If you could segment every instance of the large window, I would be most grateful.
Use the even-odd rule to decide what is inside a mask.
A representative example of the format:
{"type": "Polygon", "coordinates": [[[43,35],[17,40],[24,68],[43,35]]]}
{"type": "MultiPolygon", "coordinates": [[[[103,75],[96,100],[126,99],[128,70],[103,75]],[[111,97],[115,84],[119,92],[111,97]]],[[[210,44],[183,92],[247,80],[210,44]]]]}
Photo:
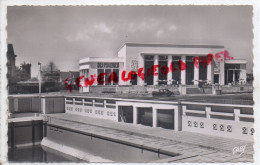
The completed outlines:
{"type": "Polygon", "coordinates": [[[203,56],[205,57],[201,57],[199,58],[204,60],[205,61],[200,61],[199,64],[199,80],[207,80],[207,57],[203,56]]]}
{"type": "Polygon", "coordinates": [[[144,69],[145,79],[145,83],[148,85],[153,85],[153,81],[154,77],[153,73],[154,69],[154,56],[150,55],[145,55],[147,56],[144,56],[145,63],[144,64],[144,69]]]}
{"type": "Polygon", "coordinates": [[[97,68],[98,74],[98,85],[118,85],[119,77],[119,63],[99,63],[97,64],[98,70],[97,68]]]}
{"type": "Polygon", "coordinates": [[[240,64],[225,64],[225,83],[226,85],[230,83],[239,83],[240,77],[240,64]]]}
{"type": "Polygon", "coordinates": [[[193,56],[187,56],[186,59],[186,83],[187,85],[191,85],[195,83],[193,81],[194,79],[194,67],[193,56]]]}
{"type": "Polygon", "coordinates": [[[181,59],[181,57],[179,56],[173,56],[172,59],[172,82],[173,80],[172,84],[178,84],[182,82],[180,82],[181,80],[181,71],[179,67],[179,62],[181,59]]]}
{"type": "Polygon", "coordinates": [[[158,68],[159,78],[159,83],[157,84],[162,85],[164,84],[165,86],[167,83],[167,68],[168,68],[167,66],[168,56],[161,56],[160,54],[159,59],[159,65],[160,67],[158,68]]]}

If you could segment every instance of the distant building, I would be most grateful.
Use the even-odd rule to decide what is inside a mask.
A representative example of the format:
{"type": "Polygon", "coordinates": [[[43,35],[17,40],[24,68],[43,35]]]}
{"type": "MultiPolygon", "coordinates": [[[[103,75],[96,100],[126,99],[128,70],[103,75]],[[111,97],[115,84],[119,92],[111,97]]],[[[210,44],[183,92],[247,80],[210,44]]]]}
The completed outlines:
{"type": "Polygon", "coordinates": [[[16,67],[16,59],[17,55],[15,54],[14,49],[12,44],[8,44],[7,59],[7,63],[8,71],[7,76],[10,84],[17,83],[15,82],[22,81],[26,81],[31,79],[31,64],[27,63],[24,62],[20,67],[16,67]]]}
{"type": "Polygon", "coordinates": [[[10,78],[15,76],[16,70],[15,62],[17,54],[16,56],[14,52],[13,46],[12,44],[8,44],[7,57],[7,64],[8,70],[7,77],[10,78]]]}
{"type": "Polygon", "coordinates": [[[25,81],[31,79],[31,64],[28,64],[24,62],[21,66],[21,71],[24,72],[24,79],[26,79],[22,81],[25,81]]]}

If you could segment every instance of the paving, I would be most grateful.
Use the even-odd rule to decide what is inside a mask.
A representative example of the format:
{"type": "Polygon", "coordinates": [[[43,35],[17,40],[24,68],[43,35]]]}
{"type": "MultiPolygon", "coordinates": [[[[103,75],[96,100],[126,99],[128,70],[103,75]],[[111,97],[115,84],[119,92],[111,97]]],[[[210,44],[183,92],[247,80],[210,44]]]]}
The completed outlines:
{"type": "Polygon", "coordinates": [[[206,135],[203,134],[172,130],[160,128],[156,128],[140,125],[135,125],[128,123],[114,122],[109,120],[99,119],[83,116],[63,113],[59,114],[47,114],[50,117],[48,123],[58,126],[80,131],[118,141],[137,146],[173,154],[177,154],[177,156],[156,161],[157,162],[203,162],[207,163],[212,162],[253,162],[253,155],[254,153],[253,142],[226,138],[206,135]],[[239,147],[245,145],[247,146],[243,154],[233,154],[234,147],[239,147]]]}

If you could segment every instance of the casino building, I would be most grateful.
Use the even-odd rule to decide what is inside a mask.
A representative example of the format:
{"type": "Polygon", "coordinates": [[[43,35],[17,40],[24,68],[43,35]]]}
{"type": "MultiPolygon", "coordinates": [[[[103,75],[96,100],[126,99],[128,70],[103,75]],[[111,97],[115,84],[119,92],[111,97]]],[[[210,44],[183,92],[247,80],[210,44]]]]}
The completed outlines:
{"type": "Polygon", "coordinates": [[[79,60],[80,77],[89,78],[93,77],[100,81],[94,81],[92,85],[86,87],[83,79],[81,82],[80,92],[89,92],[89,88],[93,86],[122,86],[135,85],[142,86],[146,85],[155,86],[165,85],[180,84],[183,86],[187,86],[191,85],[195,86],[201,83],[227,85],[231,83],[234,84],[241,84],[246,82],[246,69],[247,61],[243,59],[233,59],[232,55],[228,55],[224,49],[224,46],[212,45],[184,45],[162,44],[150,44],[130,43],[126,43],[120,47],[117,54],[118,57],[106,57],[102,58],[98,57],[87,57],[79,60]],[[112,78],[117,81],[111,81],[111,75],[112,73],[112,78]],[[129,77],[129,81],[124,80],[129,77]],[[209,56],[210,53],[213,56],[209,56]]]}

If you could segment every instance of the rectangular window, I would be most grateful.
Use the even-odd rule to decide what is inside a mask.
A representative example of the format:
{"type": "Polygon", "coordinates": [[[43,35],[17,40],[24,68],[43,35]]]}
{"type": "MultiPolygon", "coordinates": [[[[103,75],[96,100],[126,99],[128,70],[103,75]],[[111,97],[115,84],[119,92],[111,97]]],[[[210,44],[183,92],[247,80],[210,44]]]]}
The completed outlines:
{"type": "Polygon", "coordinates": [[[103,85],[105,84],[101,82],[105,81],[105,77],[104,76],[100,76],[103,72],[104,74],[104,69],[100,69],[96,70],[98,71],[98,85],[103,85]],[[102,79],[101,80],[101,78],[102,78],[102,79]]]}
{"type": "Polygon", "coordinates": [[[119,68],[119,63],[99,63],[101,62],[97,63],[97,68],[119,68]]]}
{"type": "Polygon", "coordinates": [[[106,72],[105,79],[105,85],[111,85],[111,78],[109,81],[109,79],[111,75],[111,69],[105,69],[105,74],[106,72]]]}
{"type": "Polygon", "coordinates": [[[159,57],[159,61],[167,61],[168,60],[168,56],[164,55],[160,55],[159,57]]]}
{"type": "Polygon", "coordinates": [[[114,71],[113,76],[113,80],[115,80],[111,82],[113,82],[113,85],[118,85],[119,79],[119,69],[113,69],[113,73],[114,71]]]}

